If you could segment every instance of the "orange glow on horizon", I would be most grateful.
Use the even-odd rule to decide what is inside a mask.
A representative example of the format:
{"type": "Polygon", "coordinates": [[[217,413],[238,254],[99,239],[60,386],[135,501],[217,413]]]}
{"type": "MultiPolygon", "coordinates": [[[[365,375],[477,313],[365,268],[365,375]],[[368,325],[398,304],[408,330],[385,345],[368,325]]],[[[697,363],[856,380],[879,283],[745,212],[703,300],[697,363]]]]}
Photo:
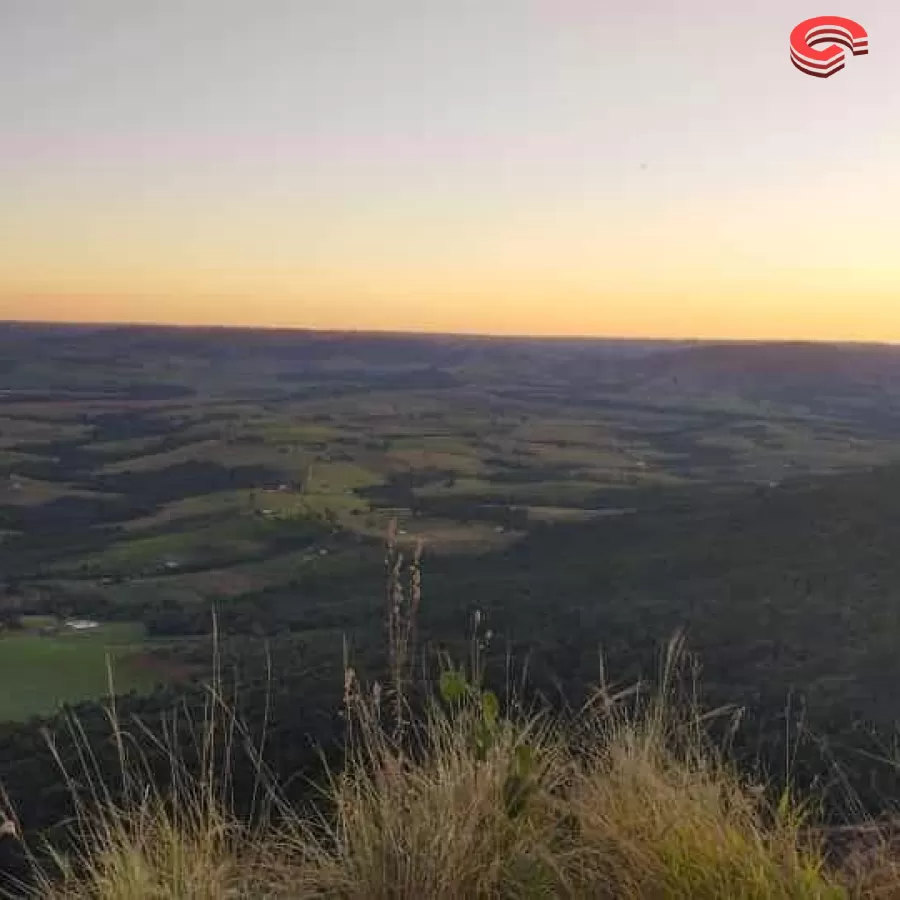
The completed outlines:
{"type": "Polygon", "coordinates": [[[419,293],[399,298],[387,291],[323,292],[315,299],[303,295],[203,294],[103,294],[21,293],[11,302],[0,301],[4,319],[40,322],[108,323],[211,327],[309,329],[331,331],[394,332],[538,337],[745,340],[802,340],[900,343],[900,309],[891,290],[860,295],[835,289],[817,292],[805,303],[800,303],[796,294],[784,296],[778,289],[727,289],[727,303],[717,291],[703,293],[674,289],[661,296],[631,293],[529,291],[495,296],[431,291],[432,304],[423,303],[419,293]]]}

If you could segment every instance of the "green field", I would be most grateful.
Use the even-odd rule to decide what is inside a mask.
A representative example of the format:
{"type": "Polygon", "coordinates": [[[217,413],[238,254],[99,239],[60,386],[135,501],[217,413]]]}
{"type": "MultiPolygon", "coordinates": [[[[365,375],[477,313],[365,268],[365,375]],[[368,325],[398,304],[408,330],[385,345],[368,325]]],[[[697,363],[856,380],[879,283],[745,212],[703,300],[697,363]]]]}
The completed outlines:
{"type": "Polygon", "coordinates": [[[143,631],[140,626],[128,624],[109,624],[85,632],[63,631],[57,634],[41,634],[35,627],[0,636],[0,721],[26,719],[34,715],[50,714],[65,703],[75,703],[109,694],[109,673],[111,669],[115,693],[151,689],[160,679],[151,671],[144,671],[130,659],[143,648],[143,631]]]}

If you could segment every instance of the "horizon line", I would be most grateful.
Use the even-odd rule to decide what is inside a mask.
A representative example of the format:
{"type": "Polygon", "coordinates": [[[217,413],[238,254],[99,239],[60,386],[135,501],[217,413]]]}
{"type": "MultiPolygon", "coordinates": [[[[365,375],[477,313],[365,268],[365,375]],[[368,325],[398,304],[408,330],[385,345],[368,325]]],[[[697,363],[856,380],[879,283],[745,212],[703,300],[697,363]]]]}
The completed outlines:
{"type": "Polygon", "coordinates": [[[699,344],[798,344],[879,346],[898,347],[900,341],[844,338],[784,337],[763,338],[678,336],[616,335],[591,334],[587,335],[471,332],[381,329],[347,329],[292,325],[189,324],[158,321],[139,321],[117,320],[89,321],[54,319],[37,320],[0,318],[0,326],[92,328],[101,329],[149,329],[179,331],[275,332],[343,336],[446,338],[510,341],[656,343],[661,344],[694,343],[699,344]]]}

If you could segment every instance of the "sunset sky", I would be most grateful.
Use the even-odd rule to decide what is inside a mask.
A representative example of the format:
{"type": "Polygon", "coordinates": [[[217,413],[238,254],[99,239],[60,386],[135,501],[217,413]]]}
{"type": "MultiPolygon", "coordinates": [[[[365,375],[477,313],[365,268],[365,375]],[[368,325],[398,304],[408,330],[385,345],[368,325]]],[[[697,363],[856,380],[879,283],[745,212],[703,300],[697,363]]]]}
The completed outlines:
{"type": "Polygon", "coordinates": [[[718,0],[29,0],[0,0],[0,319],[157,322],[527,334],[819,338],[900,341],[900,1],[856,0],[838,8],[788,0],[731,3],[718,0]],[[828,80],[804,76],[789,63],[788,34],[803,19],[828,12],[854,18],[869,30],[871,51],[828,80]]]}

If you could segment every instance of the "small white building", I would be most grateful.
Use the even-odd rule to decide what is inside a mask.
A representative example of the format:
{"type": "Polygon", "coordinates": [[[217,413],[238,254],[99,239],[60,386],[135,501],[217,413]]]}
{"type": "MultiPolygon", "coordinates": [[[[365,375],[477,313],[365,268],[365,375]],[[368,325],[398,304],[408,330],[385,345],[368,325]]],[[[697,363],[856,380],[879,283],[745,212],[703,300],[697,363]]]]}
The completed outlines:
{"type": "Polygon", "coordinates": [[[80,631],[90,630],[99,627],[99,623],[91,620],[76,619],[72,619],[65,622],[66,627],[73,630],[80,631]]]}

